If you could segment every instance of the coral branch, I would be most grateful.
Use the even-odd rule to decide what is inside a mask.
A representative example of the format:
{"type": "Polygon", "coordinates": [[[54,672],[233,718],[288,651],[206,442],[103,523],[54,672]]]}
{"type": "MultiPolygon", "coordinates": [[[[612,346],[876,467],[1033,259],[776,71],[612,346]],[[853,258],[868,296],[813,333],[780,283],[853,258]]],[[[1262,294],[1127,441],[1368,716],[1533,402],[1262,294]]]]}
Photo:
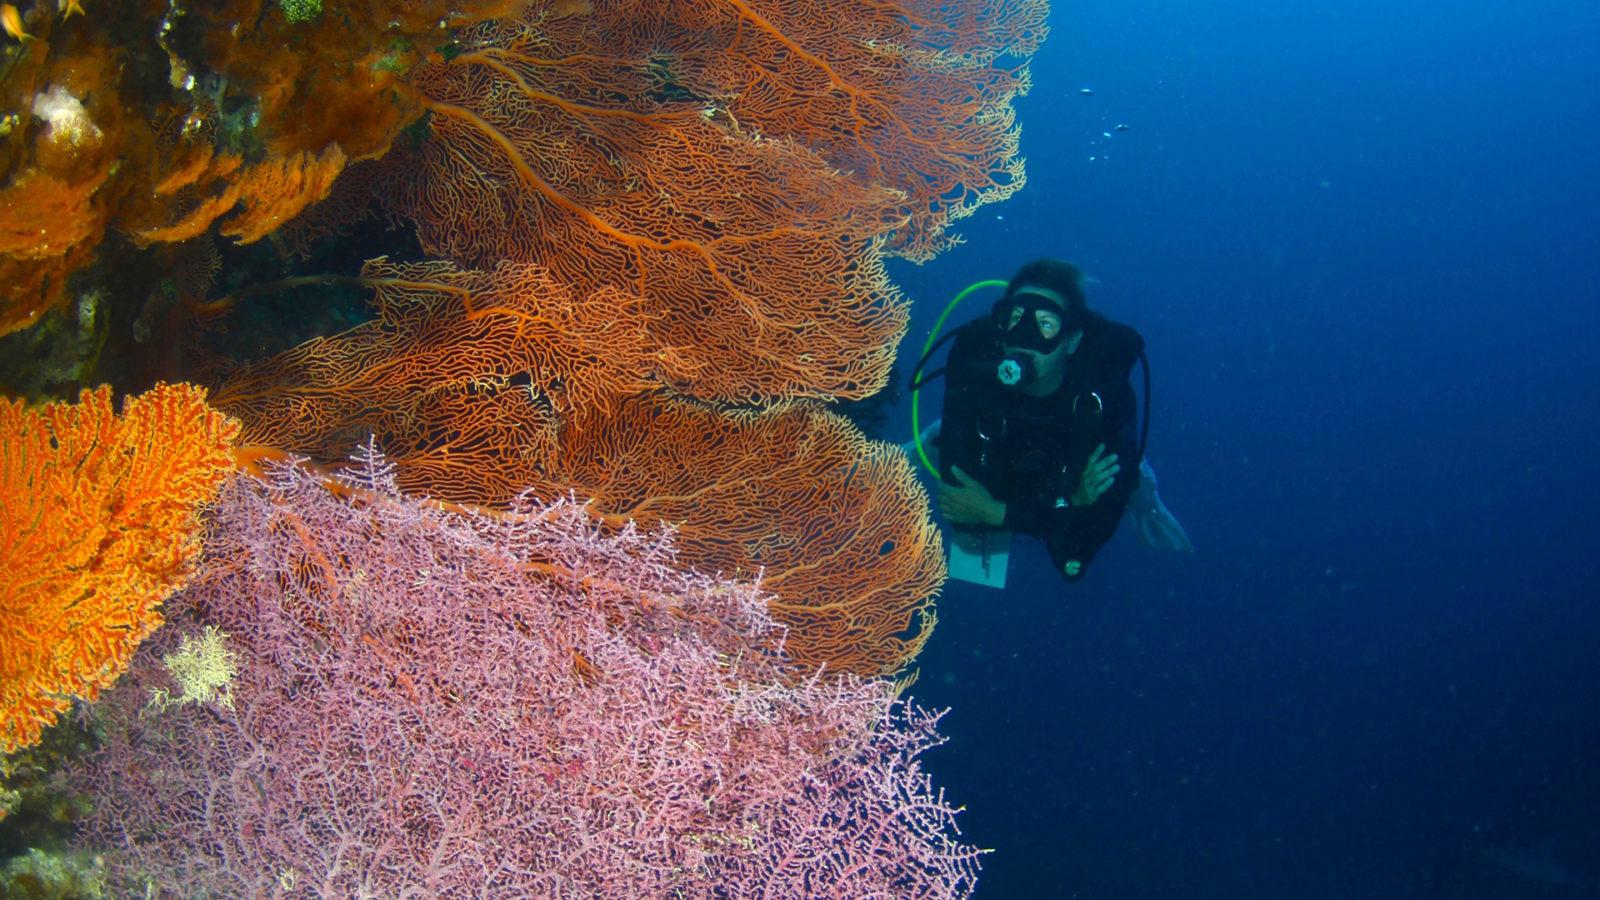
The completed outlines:
{"type": "Polygon", "coordinates": [[[196,507],[209,500],[232,465],[231,449],[240,425],[206,406],[204,391],[189,385],[163,385],[125,402],[121,417],[113,416],[109,387],[83,393],[78,405],[52,404],[31,410],[14,400],[0,401],[0,753],[33,743],[73,697],[92,699],[125,669],[137,645],[159,625],[161,600],[185,582],[198,552],[196,507]]]}

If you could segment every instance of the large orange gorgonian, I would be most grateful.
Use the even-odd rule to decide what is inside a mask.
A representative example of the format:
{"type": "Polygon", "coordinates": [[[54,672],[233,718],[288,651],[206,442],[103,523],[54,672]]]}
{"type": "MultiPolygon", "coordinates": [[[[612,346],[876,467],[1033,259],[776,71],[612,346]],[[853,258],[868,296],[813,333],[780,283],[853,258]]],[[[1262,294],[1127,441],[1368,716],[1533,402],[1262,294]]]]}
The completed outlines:
{"type": "Polygon", "coordinates": [[[697,569],[762,578],[762,586],[773,593],[772,615],[787,627],[786,649],[791,661],[805,671],[820,665],[868,677],[901,671],[923,647],[934,623],[934,597],[945,576],[942,543],[929,517],[928,501],[905,454],[897,446],[865,438],[852,422],[811,402],[795,401],[761,411],[716,412],[693,403],[656,396],[635,397],[600,425],[564,431],[549,465],[548,490],[570,489],[612,520],[675,525],[680,556],[697,569]]]}
{"type": "Polygon", "coordinates": [[[374,291],[377,317],[340,334],[315,339],[236,372],[212,396],[216,406],[245,421],[249,443],[293,450],[326,461],[340,460],[369,437],[420,465],[428,458],[446,481],[498,486],[478,502],[508,499],[527,485],[518,469],[552,433],[557,418],[580,410],[608,410],[619,397],[656,387],[655,374],[676,369],[671,355],[655,349],[638,299],[616,291],[592,296],[584,303],[540,266],[506,262],[487,272],[462,270],[444,261],[404,264],[381,258],[366,262],[360,282],[374,291]]]}
{"type": "Polygon", "coordinates": [[[815,0],[704,2],[602,0],[575,12],[570,5],[530,2],[523,13],[465,30],[457,53],[419,68],[409,83],[431,115],[432,139],[419,148],[415,183],[398,204],[417,223],[424,249],[464,265],[487,268],[504,259],[538,263],[582,297],[606,287],[642,297],[655,339],[702,365],[694,377],[672,381],[672,390],[701,399],[761,403],[797,397],[864,397],[883,388],[907,319],[903,301],[881,269],[882,252],[923,261],[953,242],[947,224],[1019,188],[1024,179],[1011,100],[1029,86],[1025,62],[1044,34],[1044,0],[974,0],[854,4],[815,0]]]}
{"type": "Polygon", "coordinates": [[[241,428],[238,422],[207,406],[205,390],[188,384],[162,385],[124,402],[121,416],[114,415],[110,387],[84,391],[78,404],[54,403],[28,409],[20,400],[0,400],[0,753],[33,744],[74,698],[92,699],[124,671],[137,645],[161,624],[160,603],[185,583],[199,551],[197,508],[210,499],[233,466],[232,449],[241,428]]]}

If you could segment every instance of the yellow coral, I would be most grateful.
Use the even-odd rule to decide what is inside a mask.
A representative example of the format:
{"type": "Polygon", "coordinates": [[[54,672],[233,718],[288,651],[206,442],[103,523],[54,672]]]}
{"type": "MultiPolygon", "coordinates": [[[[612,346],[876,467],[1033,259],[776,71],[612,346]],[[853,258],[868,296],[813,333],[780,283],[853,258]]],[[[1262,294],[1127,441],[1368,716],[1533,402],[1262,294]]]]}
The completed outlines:
{"type": "Polygon", "coordinates": [[[125,402],[121,417],[113,414],[110,389],[85,390],[77,404],[53,403],[30,409],[18,400],[0,400],[0,753],[33,744],[75,696],[91,700],[124,671],[137,645],[161,624],[160,602],[183,585],[199,553],[197,507],[210,499],[232,467],[232,450],[240,425],[207,405],[203,388],[164,384],[125,402]]]}
{"type": "Polygon", "coordinates": [[[201,635],[184,637],[177,651],[163,656],[162,661],[171,676],[181,689],[181,695],[175,699],[165,689],[153,689],[147,707],[155,712],[177,705],[196,703],[215,703],[230,710],[233,706],[231,683],[237,672],[238,657],[226,644],[227,634],[214,626],[206,626],[201,635]]]}

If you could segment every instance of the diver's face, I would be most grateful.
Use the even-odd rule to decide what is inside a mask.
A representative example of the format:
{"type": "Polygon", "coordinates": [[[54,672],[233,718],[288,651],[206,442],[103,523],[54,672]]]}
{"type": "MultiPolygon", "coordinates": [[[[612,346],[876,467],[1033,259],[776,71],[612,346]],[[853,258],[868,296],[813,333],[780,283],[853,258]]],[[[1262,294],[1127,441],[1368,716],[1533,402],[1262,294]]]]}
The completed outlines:
{"type": "MultiPolygon", "coordinates": [[[[1056,309],[1031,303],[1020,303],[1011,308],[1004,322],[1006,353],[1031,359],[1036,373],[1036,387],[1047,387],[1064,367],[1066,358],[1075,351],[1082,335],[1081,330],[1069,335],[1062,335],[1064,326],[1063,317],[1056,309]],[[1038,346],[1041,338],[1046,347],[1054,343],[1047,351],[1038,346]]],[[[1030,286],[1019,290],[1018,294],[1037,294],[1060,306],[1066,302],[1055,292],[1030,286]]]]}
{"type": "MultiPolygon", "coordinates": [[[[1033,311],[1035,322],[1041,336],[1047,340],[1053,340],[1060,331],[1062,326],[1061,316],[1051,310],[1040,308],[1033,311]]],[[[1012,308],[1006,328],[1008,334],[1015,331],[1016,327],[1020,324],[1026,312],[1024,308],[1018,306],[1012,308]]]]}

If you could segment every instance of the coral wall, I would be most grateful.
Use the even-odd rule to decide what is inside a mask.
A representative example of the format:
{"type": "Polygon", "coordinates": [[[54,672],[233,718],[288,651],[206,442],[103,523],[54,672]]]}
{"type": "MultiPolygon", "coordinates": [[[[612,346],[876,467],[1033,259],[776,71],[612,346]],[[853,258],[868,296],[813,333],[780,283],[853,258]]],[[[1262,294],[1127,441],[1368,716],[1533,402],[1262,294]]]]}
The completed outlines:
{"type": "Polygon", "coordinates": [[[140,243],[183,241],[203,234],[220,219],[222,233],[243,243],[258,240],[325,195],[347,161],[379,157],[421,109],[396,83],[441,41],[442,26],[458,27],[503,14],[515,5],[507,0],[392,2],[341,0],[324,15],[319,0],[203,0],[191,3],[89,0],[82,16],[69,13],[77,5],[38,0],[17,4],[25,39],[0,39],[0,335],[27,327],[68,296],[68,278],[91,265],[107,234],[117,231],[140,243]]]}
{"type": "Polygon", "coordinates": [[[371,433],[398,463],[405,487],[465,503],[502,504],[521,489],[579,492],[611,519],[680,525],[689,563],[711,570],[768,573],[796,660],[873,675],[902,668],[924,641],[944,566],[925,500],[903,460],[816,408],[795,401],[863,397],[884,389],[908,317],[904,300],[883,273],[885,253],[923,259],[954,241],[948,224],[1023,184],[1011,100],[1028,85],[1025,61],[1043,35],[1044,3],[982,0],[937,4],[531,2],[521,15],[466,29],[448,52],[418,68],[406,88],[430,114],[428,140],[385,165],[388,178],[363,177],[396,211],[415,220],[425,249],[450,260],[415,266],[372,260],[362,280],[375,290],[379,319],[233,373],[219,390],[219,404],[244,420],[249,440],[336,460],[371,433]]]}

